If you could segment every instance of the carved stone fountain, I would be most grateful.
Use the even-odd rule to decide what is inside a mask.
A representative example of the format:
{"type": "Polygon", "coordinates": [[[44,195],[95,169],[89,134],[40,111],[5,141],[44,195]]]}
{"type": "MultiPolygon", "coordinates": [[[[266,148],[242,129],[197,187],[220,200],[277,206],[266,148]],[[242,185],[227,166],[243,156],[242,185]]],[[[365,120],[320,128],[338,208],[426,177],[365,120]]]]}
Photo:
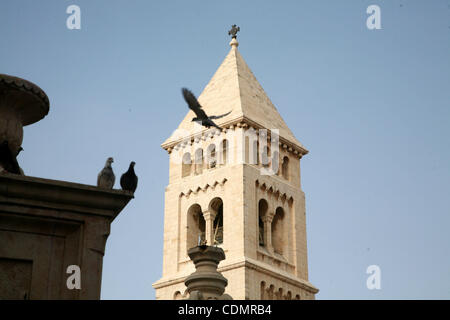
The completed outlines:
{"type": "Polygon", "coordinates": [[[195,265],[196,271],[186,278],[185,283],[189,296],[188,300],[232,300],[232,297],[227,294],[223,294],[228,283],[227,279],[220,273],[217,271],[218,263],[226,258],[224,252],[221,248],[212,246],[202,245],[189,249],[188,254],[195,265]]]}
{"type": "Polygon", "coordinates": [[[8,141],[8,145],[13,155],[17,153],[22,144],[23,136],[23,126],[29,125],[39,121],[45,117],[49,111],[49,99],[43,90],[36,85],[26,80],[16,77],[4,74],[0,74],[0,144],[4,141],[8,141]]]}

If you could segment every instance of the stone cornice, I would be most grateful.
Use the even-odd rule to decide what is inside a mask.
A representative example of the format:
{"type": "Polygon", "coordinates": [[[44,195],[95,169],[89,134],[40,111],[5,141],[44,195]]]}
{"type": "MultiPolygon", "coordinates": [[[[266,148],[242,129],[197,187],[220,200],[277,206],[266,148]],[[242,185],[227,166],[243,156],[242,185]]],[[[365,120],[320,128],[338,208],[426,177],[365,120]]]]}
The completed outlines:
{"type": "Polygon", "coordinates": [[[239,263],[235,266],[231,265],[222,267],[224,268],[219,268],[219,272],[226,271],[226,268],[231,269],[244,266],[247,268],[255,270],[259,272],[267,274],[267,275],[280,280],[284,282],[301,288],[312,293],[316,294],[319,290],[307,281],[296,277],[286,272],[278,270],[273,269],[269,266],[256,260],[250,258],[246,258],[245,261],[239,263]]]}
{"type": "Polygon", "coordinates": [[[278,189],[274,186],[268,181],[262,177],[258,178],[255,183],[255,186],[261,190],[271,194],[273,196],[278,200],[279,199],[283,202],[287,200],[288,201],[292,201],[294,198],[293,193],[294,195],[294,192],[290,193],[283,190],[281,189],[286,189],[286,187],[278,189]]]}
{"type": "MultiPolygon", "coordinates": [[[[294,286],[301,288],[305,290],[314,294],[318,294],[319,290],[309,282],[305,280],[298,278],[283,271],[276,270],[272,270],[271,267],[250,258],[245,258],[244,260],[238,261],[234,261],[226,265],[226,260],[221,263],[222,266],[218,268],[218,272],[224,272],[226,271],[244,267],[255,270],[294,286]]],[[[163,278],[152,284],[153,288],[157,289],[166,287],[172,285],[182,283],[189,274],[189,273],[179,275],[176,279],[171,277],[170,281],[163,278]]]]}
{"type": "MultiPolygon", "coordinates": [[[[269,128],[265,128],[256,122],[245,117],[240,117],[235,119],[225,122],[219,125],[223,128],[223,133],[225,133],[229,130],[233,130],[237,127],[238,128],[244,128],[244,129],[252,127],[256,130],[263,129],[267,129],[268,138],[271,134],[271,130],[269,128]]],[[[161,145],[162,148],[166,150],[170,154],[176,145],[185,143],[187,140],[191,145],[195,140],[196,138],[201,137],[213,135],[215,134],[214,132],[219,130],[205,128],[204,130],[192,134],[173,141],[170,141],[161,145]]],[[[283,137],[279,135],[279,143],[280,147],[287,151],[292,153],[296,156],[300,158],[305,155],[309,152],[304,146],[295,144],[283,137]]]]}
{"type": "Polygon", "coordinates": [[[211,183],[207,183],[201,186],[193,187],[195,188],[190,188],[186,190],[181,192],[179,195],[179,197],[183,197],[184,196],[188,198],[191,193],[196,194],[201,191],[206,192],[208,188],[216,189],[214,188],[218,185],[222,186],[226,183],[227,179],[225,178],[219,181],[215,181],[211,183]]]}
{"type": "Polygon", "coordinates": [[[109,217],[114,219],[117,215],[133,197],[132,193],[120,190],[107,190],[92,186],[63,181],[52,180],[33,177],[8,174],[0,174],[0,203],[14,205],[27,204],[35,207],[50,208],[76,212],[96,214],[109,217]]]}

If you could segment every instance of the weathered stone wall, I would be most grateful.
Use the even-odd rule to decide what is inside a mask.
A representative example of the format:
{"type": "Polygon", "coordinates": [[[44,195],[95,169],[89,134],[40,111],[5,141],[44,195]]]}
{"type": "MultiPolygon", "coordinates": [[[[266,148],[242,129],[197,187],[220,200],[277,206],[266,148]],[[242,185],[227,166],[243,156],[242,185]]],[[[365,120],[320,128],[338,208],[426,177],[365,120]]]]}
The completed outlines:
{"type": "Polygon", "coordinates": [[[0,178],[0,299],[100,299],[102,265],[106,241],[110,231],[110,224],[133,196],[127,192],[116,190],[104,190],[96,187],[66,182],[4,174],[0,178]],[[80,267],[81,275],[81,288],[69,290],[66,284],[67,278],[71,275],[66,273],[69,265],[76,265],[80,267]]]}

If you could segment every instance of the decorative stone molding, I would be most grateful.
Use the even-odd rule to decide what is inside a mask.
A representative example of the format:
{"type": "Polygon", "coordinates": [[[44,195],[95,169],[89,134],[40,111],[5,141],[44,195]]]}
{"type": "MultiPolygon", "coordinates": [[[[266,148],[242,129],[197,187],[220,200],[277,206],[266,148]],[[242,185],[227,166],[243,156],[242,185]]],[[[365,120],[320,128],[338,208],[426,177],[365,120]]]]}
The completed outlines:
{"type": "Polygon", "coordinates": [[[29,125],[39,121],[47,115],[49,111],[49,100],[45,92],[36,85],[26,80],[16,77],[4,74],[0,74],[0,143],[7,141],[11,151],[15,156],[22,144],[23,136],[23,126],[29,125]]]}
{"type": "MultiPolygon", "coordinates": [[[[241,117],[236,119],[220,125],[221,127],[226,128],[230,130],[234,130],[236,128],[241,128],[249,130],[251,129],[256,130],[257,133],[259,129],[267,129],[267,137],[271,139],[271,131],[269,128],[265,128],[257,123],[245,117],[241,117]]],[[[226,134],[226,130],[218,131],[219,130],[212,131],[212,129],[204,129],[203,131],[191,135],[172,142],[166,144],[162,144],[161,147],[166,150],[169,154],[176,145],[180,144],[183,140],[192,138],[200,134],[202,140],[206,140],[208,135],[212,132],[218,136],[226,134]]],[[[300,158],[304,155],[308,154],[309,151],[302,145],[296,145],[279,135],[279,143],[282,148],[300,158]]]]}
{"type": "Polygon", "coordinates": [[[277,200],[281,200],[284,204],[285,200],[292,201],[294,200],[293,196],[274,187],[265,182],[260,182],[258,178],[255,183],[256,187],[265,192],[271,197],[272,197],[277,200]]]}
{"type": "Polygon", "coordinates": [[[184,196],[188,198],[191,193],[196,194],[197,194],[201,191],[205,192],[210,188],[212,188],[214,190],[217,185],[222,186],[224,185],[227,180],[225,177],[223,180],[219,181],[214,181],[213,183],[209,183],[203,186],[198,186],[195,188],[191,188],[185,191],[181,192],[179,196],[180,198],[184,196]]]}
{"type": "Polygon", "coordinates": [[[300,300],[301,298],[301,294],[299,293],[296,294],[289,290],[284,291],[282,287],[277,288],[274,284],[268,284],[267,285],[265,281],[262,281],[260,286],[261,288],[261,300],[300,300]]]}
{"type": "Polygon", "coordinates": [[[196,271],[186,278],[184,282],[187,287],[187,291],[189,294],[189,300],[232,300],[232,297],[227,294],[223,294],[228,283],[228,280],[220,273],[217,270],[219,262],[225,259],[225,254],[221,248],[210,246],[198,246],[193,248],[189,249],[188,254],[195,266],[196,271]]]}
{"type": "Polygon", "coordinates": [[[41,120],[44,116],[48,114],[49,110],[49,100],[47,96],[43,90],[38,86],[31,82],[24,79],[4,74],[0,74],[0,86],[1,90],[6,88],[19,90],[32,96],[40,102],[40,104],[35,106],[41,108],[42,116],[39,115],[37,118],[33,117],[25,117],[23,120],[23,125],[27,125],[41,120]]]}

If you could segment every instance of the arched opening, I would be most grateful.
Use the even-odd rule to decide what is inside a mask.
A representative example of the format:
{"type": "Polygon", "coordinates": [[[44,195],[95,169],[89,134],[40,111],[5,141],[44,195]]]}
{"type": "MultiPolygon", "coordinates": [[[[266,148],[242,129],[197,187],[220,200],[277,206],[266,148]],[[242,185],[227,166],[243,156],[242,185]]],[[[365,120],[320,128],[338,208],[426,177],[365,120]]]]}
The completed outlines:
{"type": "Polygon", "coordinates": [[[244,139],[244,163],[247,164],[250,162],[250,150],[249,152],[250,146],[250,140],[248,136],[246,135],[244,139]]]}
{"type": "Polygon", "coordinates": [[[211,200],[210,206],[210,210],[214,211],[216,214],[213,224],[214,240],[214,244],[222,244],[224,239],[223,232],[223,203],[222,199],[218,198],[213,198],[215,199],[211,200]]]}
{"type": "Polygon", "coordinates": [[[287,180],[289,180],[289,159],[286,155],[283,159],[282,164],[282,176],[287,180]]]}
{"type": "Polygon", "coordinates": [[[201,174],[203,170],[203,150],[200,148],[195,151],[194,159],[195,169],[195,173],[197,174],[201,174]]]}
{"type": "Polygon", "coordinates": [[[276,300],[282,300],[283,298],[283,290],[282,288],[278,288],[280,289],[276,292],[275,297],[276,295],[276,300]]]}
{"type": "Polygon", "coordinates": [[[185,177],[190,175],[191,171],[192,162],[191,158],[191,154],[188,152],[184,154],[182,160],[182,177],[185,177]]]}
{"type": "Polygon", "coordinates": [[[278,207],[275,212],[274,218],[273,218],[271,230],[272,232],[272,245],[275,253],[277,253],[281,255],[283,255],[284,247],[285,243],[284,238],[285,234],[284,225],[284,219],[285,215],[284,210],[280,207],[278,207]]]}
{"type": "Polygon", "coordinates": [[[205,235],[205,231],[206,225],[205,220],[203,216],[201,207],[197,204],[193,204],[188,210],[187,215],[187,237],[186,241],[187,245],[187,250],[198,245],[206,240],[205,235]]]}
{"type": "Polygon", "coordinates": [[[269,166],[270,163],[269,158],[270,151],[268,146],[264,146],[262,149],[261,158],[261,164],[266,167],[269,166]]]}
{"type": "Polygon", "coordinates": [[[221,152],[220,163],[224,165],[228,163],[228,148],[229,148],[228,144],[228,140],[224,139],[225,140],[222,140],[220,147],[221,152]]]}
{"type": "Polygon", "coordinates": [[[258,235],[259,245],[264,247],[266,245],[265,240],[265,238],[264,217],[266,216],[268,208],[268,204],[266,200],[264,199],[260,199],[258,205],[258,235]]]}
{"type": "Polygon", "coordinates": [[[294,300],[301,300],[300,297],[300,295],[296,294],[298,295],[296,295],[294,300]]]}
{"type": "Polygon", "coordinates": [[[292,300],[292,295],[291,291],[288,291],[285,297],[286,300],[292,300]]]}
{"type": "Polygon", "coordinates": [[[274,151],[272,154],[272,160],[271,164],[273,172],[273,174],[278,175],[279,171],[279,153],[278,151],[274,151]]]}
{"type": "Polygon", "coordinates": [[[245,151],[244,149],[245,155],[245,163],[248,164],[257,164],[258,162],[258,137],[255,130],[251,128],[246,131],[245,132],[245,147],[244,145],[245,151]]]}
{"type": "Polygon", "coordinates": [[[176,291],[173,296],[173,300],[180,300],[182,299],[182,295],[180,291],[176,291]]]}
{"type": "Polygon", "coordinates": [[[217,161],[216,156],[216,148],[215,144],[212,144],[208,146],[207,151],[207,155],[206,157],[207,161],[207,165],[208,169],[215,168],[216,166],[217,161]]]}
{"type": "Polygon", "coordinates": [[[274,300],[274,292],[275,288],[274,285],[270,285],[270,286],[267,291],[267,296],[268,300],[274,300]]]}
{"type": "Polygon", "coordinates": [[[257,165],[259,164],[259,143],[257,139],[255,139],[252,144],[252,154],[251,152],[252,158],[251,157],[252,162],[250,163],[257,165]]]}
{"type": "Polygon", "coordinates": [[[262,281],[260,285],[260,300],[267,300],[266,293],[265,285],[266,285],[264,281],[262,281]]]}

